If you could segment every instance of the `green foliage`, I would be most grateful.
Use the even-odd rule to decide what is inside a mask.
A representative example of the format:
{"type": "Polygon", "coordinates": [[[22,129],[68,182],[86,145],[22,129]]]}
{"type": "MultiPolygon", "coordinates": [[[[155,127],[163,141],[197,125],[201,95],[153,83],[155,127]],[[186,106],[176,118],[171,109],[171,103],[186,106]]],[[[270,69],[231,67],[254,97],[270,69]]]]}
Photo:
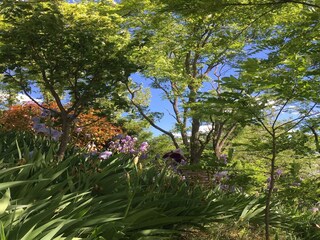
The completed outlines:
{"type": "Polygon", "coordinates": [[[1,42],[1,66],[2,72],[6,72],[5,79],[8,83],[19,83],[21,90],[30,90],[30,84],[36,84],[45,93],[50,93],[50,99],[57,101],[58,95],[64,94],[67,90],[72,102],[86,106],[92,105],[97,97],[119,100],[120,94],[116,95],[116,89],[120,90],[120,83],[126,80],[132,69],[125,57],[126,47],[129,42],[129,33],[120,27],[123,20],[116,12],[116,7],[110,3],[90,3],[74,4],[44,1],[45,2],[20,4],[2,3],[1,10],[6,27],[2,29],[1,42]]]}
{"type": "MultiPolygon", "coordinates": [[[[17,136],[11,135],[1,135],[1,153],[6,153],[1,160],[0,190],[3,194],[1,201],[2,213],[0,217],[2,235],[9,239],[60,239],[77,237],[81,239],[142,239],[146,237],[164,238],[168,236],[174,237],[187,225],[198,226],[209,222],[222,221],[228,218],[240,216],[242,210],[252,199],[240,194],[230,196],[214,191],[205,191],[198,187],[192,188],[176,177],[168,177],[166,167],[160,171],[155,167],[146,168],[135,166],[132,161],[125,156],[118,155],[105,161],[101,161],[91,156],[86,157],[77,149],[68,149],[65,160],[58,164],[51,159],[58,146],[40,138],[32,138],[26,135],[17,136]]],[[[254,216],[247,216],[249,220],[254,216]]]]}
{"type": "Polygon", "coordinates": [[[130,49],[130,35],[128,30],[123,27],[124,19],[119,13],[118,5],[110,1],[97,2],[93,1],[88,1],[72,4],[62,1],[13,2],[7,0],[0,5],[1,22],[0,51],[0,70],[3,74],[3,81],[10,86],[16,86],[31,98],[33,86],[40,88],[45,102],[55,101],[57,109],[50,109],[61,121],[62,128],[61,143],[57,158],[62,160],[68,143],[72,124],[79,115],[91,107],[99,108],[105,101],[104,110],[112,112],[116,109],[126,106],[126,99],[124,95],[124,83],[128,81],[129,75],[136,70],[136,66],[129,61],[127,57],[130,49]],[[63,104],[63,95],[68,95],[69,104],[63,104]]]}

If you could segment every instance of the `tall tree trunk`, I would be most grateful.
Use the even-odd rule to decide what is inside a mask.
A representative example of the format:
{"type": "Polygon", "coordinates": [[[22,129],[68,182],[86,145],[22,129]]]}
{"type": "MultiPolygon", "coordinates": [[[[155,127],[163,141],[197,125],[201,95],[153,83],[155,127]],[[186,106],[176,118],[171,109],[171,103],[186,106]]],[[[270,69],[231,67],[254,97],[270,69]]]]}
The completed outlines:
{"type": "Polygon", "coordinates": [[[200,120],[196,118],[193,118],[192,122],[192,126],[190,142],[190,163],[192,164],[196,164],[200,162],[200,158],[202,153],[201,148],[201,146],[199,140],[199,134],[200,124],[200,120]]]}
{"type": "Polygon", "coordinates": [[[60,144],[57,155],[58,161],[62,161],[64,157],[65,153],[66,150],[69,142],[71,130],[72,122],[68,117],[69,116],[63,116],[61,117],[62,121],[62,133],[60,141],[60,144]]]}
{"type": "Polygon", "coordinates": [[[220,141],[222,133],[222,127],[220,122],[218,121],[216,121],[214,125],[213,139],[212,141],[213,147],[212,145],[214,153],[217,159],[219,160],[221,156],[222,147],[220,143],[220,141]]]}
{"type": "Polygon", "coordinates": [[[265,239],[268,240],[270,239],[270,207],[273,189],[274,189],[275,180],[274,175],[275,170],[276,152],[276,135],[274,130],[273,128],[272,137],[272,154],[271,163],[270,176],[270,180],[268,188],[268,190],[266,198],[265,219],[265,239]]]}

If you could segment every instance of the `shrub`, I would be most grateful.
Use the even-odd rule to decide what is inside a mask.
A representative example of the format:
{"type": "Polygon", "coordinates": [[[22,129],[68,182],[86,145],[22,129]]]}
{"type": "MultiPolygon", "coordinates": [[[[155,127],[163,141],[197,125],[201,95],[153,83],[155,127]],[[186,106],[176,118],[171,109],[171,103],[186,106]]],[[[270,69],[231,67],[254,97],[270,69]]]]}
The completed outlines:
{"type": "MultiPolygon", "coordinates": [[[[116,135],[122,133],[121,128],[114,125],[104,116],[98,116],[99,112],[91,110],[86,113],[83,113],[79,115],[75,124],[71,137],[74,144],[79,147],[86,147],[88,144],[95,145],[98,150],[100,150],[105,146],[106,142],[116,135]]],[[[49,112],[43,111],[40,107],[33,103],[28,103],[20,105],[15,105],[4,111],[0,117],[0,121],[1,131],[7,132],[16,131],[20,131],[35,132],[33,128],[34,123],[32,119],[35,117],[40,118],[42,122],[48,126],[58,130],[60,129],[59,119],[49,112]]],[[[51,108],[55,108],[53,104],[49,104],[51,108]]]]}

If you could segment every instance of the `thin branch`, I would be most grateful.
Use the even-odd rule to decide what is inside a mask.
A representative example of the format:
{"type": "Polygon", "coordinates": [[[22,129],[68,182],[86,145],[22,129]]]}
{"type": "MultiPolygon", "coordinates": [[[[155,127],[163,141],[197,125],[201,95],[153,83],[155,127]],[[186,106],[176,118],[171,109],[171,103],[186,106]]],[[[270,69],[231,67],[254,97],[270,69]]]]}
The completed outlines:
{"type": "Polygon", "coordinates": [[[209,132],[207,134],[204,142],[201,142],[201,151],[202,151],[204,150],[206,146],[209,142],[211,139],[211,137],[214,131],[214,122],[211,122],[211,128],[209,132]]]}
{"type": "Polygon", "coordinates": [[[201,77],[208,75],[211,70],[219,65],[221,63],[212,63],[214,64],[209,64],[206,70],[202,75],[201,77]]]}
{"type": "Polygon", "coordinates": [[[234,123],[232,126],[222,138],[221,142],[220,140],[220,145],[224,146],[222,145],[224,145],[226,141],[234,131],[236,129],[237,123],[234,123]]]}
{"type": "Polygon", "coordinates": [[[56,102],[59,109],[60,109],[61,113],[66,113],[66,111],[62,104],[61,100],[59,96],[50,82],[46,75],[45,70],[41,69],[42,78],[45,83],[45,84],[49,89],[49,90],[54,98],[56,102]]]}
{"type": "Polygon", "coordinates": [[[5,74],[10,77],[13,81],[19,84],[21,88],[25,95],[26,93],[27,97],[39,107],[43,109],[45,109],[49,111],[51,111],[55,113],[60,113],[52,109],[45,107],[39,103],[31,96],[20,82],[15,79],[15,77],[10,74],[11,73],[6,71],[5,74]]]}
{"type": "Polygon", "coordinates": [[[312,114],[310,114],[312,111],[317,105],[317,103],[315,103],[309,110],[307,113],[302,116],[300,116],[296,118],[286,122],[276,127],[275,130],[286,125],[291,123],[296,122],[295,124],[285,131],[286,132],[290,131],[292,129],[302,122],[305,119],[310,117],[314,115],[318,115],[319,113],[319,112],[312,114]]]}
{"type": "Polygon", "coordinates": [[[186,74],[189,75],[190,75],[190,59],[191,51],[187,51],[189,52],[186,54],[185,62],[185,66],[186,74]]]}
{"type": "Polygon", "coordinates": [[[134,102],[134,96],[136,91],[132,91],[129,86],[127,82],[126,85],[125,83],[126,87],[131,96],[130,102],[136,107],[139,112],[143,117],[145,119],[149,122],[150,125],[163,133],[169,136],[171,139],[173,143],[178,150],[179,146],[179,145],[176,140],[173,134],[172,133],[167,131],[155,124],[155,123],[150,117],[145,114],[143,110],[138,104],[134,102]]]}
{"type": "Polygon", "coordinates": [[[278,119],[286,106],[289,102],[290,98],[288,98],[283,105],[282,105],[275,118],[272,125],[272,129],[276,130],[275,129],[275,124],[276,124],[278,119]]]}
{"type": "Polygon", "coordinates": [[[263,17],[275,10],[276,9],[275,7],[261,14],[256,18],[252,21],[237,34],[236,35],[235,37],[231,39],[227,45],[227,46],[217,57],[215,62],[220,62],[224,54],[229,50],[229,46],[231,46],[233,42],[235,42],[250,26],[259,20],[263,17]]]}
{"type": "MultiPolygon", "coordinates": [[[[250,113],[251,111],[251,113],[257,120],[268,133],[272,136],[273,133],[270,131],[262,119],[253,111],[249,108],[247,108],[250,113]]],[[[242,103],[243,107],[247,107],[243,104],[242,103]]]]}
{"type": "Polygon", "coordinates": [[[320,8],[320,5],[310,3],[301,1],[289,0],[283,0],[281,1],[274,2],[256,3],[234,3],[222,4],[221,6],[225,7],[230,6],[268,6],[281,5],[289,3],[292,3],[304,5],[311,7],[320,8]]]}
{"type": "Polygon", "coordinates": [[[155,79],[154,84],[155,84],[157,88],[161,89],[165,94],[168,100],[172,105],[174,104],[172,100],[171,99],[169,91],[158,82],[157,78],[153,78],[155,79]]]}

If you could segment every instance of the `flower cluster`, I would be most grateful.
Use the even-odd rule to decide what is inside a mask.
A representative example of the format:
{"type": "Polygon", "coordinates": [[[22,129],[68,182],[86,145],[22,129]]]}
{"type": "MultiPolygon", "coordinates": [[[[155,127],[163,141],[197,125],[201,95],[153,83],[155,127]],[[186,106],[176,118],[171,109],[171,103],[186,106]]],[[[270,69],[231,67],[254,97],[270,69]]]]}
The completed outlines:
{"type": "Polygon", "coordinates": [[[109,158],[113,153],[122,153],[135,155],[140,156],[146,153],[150,145],[146,142],[142,142],[139,147],[137,144],[138,139],[136,137],[128,136],[130,135],[124,136],[120,134],[120,135],[116,136],[114,140],[114,141],[109,142],[108,146],[106,151],[100,153],[99,158],[104,159],[104,160],[109,158]]]}
{"type": "Polygon", "coordinates": [[[222,171],[220,172],[216,172],[218,173],[214,174],[214,181],[216,184],[220,184],[220,183],[229,179],[228,172],[229,171],[222,171]]]}
{"type": "MultiPolygon", "coordinates": [[[[47,127],[45,123],[41,123],[41,118],[37,117],[33,117],[32,119],[33,123],[33,129],[36,133],[40,133],[44,134],[44,135],[49,137],[56,141],[58,141],[62,134],[62,132],[54,129],[50,127],[47,127]]],[[[47,117],[47,113],[43,112],[41,115],[41,117],[47,117]]]]}
{"type": "Polygon", "coordinates": [[[122,137],[122,135],[118,135],[115,140],[116,141],[111,141],[108,148],[114,152],[123,153],[128,153],[132,154],[136,153],[135,144],[136,146],[137,138],[129,136],[122,137]]]}
{"type": "MultiPolygon", "coordinates": [[[[283,170],[279,169],[277,169],[274,173],[274,180],[276,180],[280,178],[282,175],[283,177],[284,172],[283,174],[283,170]]],[[[266,181],[267,183],[267,189],[270,189],[271,185],[270,186],[271,181],[271,177],[268,177],[266,181]]],[[[276,191],[279,189],[275,188],[274,187],[274,191],[276,191]]]]}

